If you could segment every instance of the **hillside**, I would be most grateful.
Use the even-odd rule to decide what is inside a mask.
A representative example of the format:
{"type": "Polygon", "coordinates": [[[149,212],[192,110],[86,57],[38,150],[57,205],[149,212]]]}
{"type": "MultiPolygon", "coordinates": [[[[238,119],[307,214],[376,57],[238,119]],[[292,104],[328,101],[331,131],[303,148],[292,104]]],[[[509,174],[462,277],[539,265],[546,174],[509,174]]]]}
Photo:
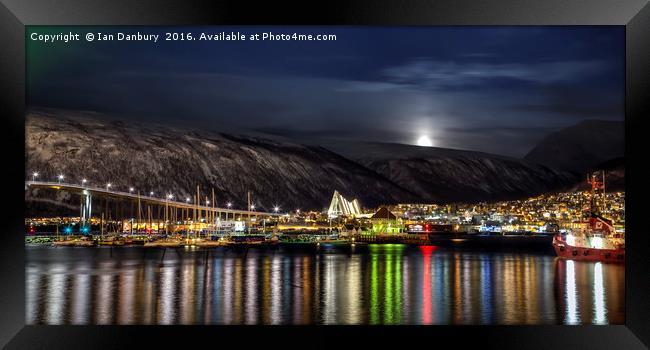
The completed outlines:
{"type": "Polygon", "coordinates": [[[79,183],[83,177],[93,184],[112,183],[114,188],[126,190],[130,185],[143,192],[172,193],[181,198],[193,194],[198,184],[206,195],[214,188],[218,202],[232,201],[236,207],[246,208],[246,192],[251,190],[257,208],[271,210],[275,204],[286,210],[298,208],[321,209],[327,206],[335,189],[351,198],[358,198],[363,205],[370,206],[417,199],[412,194],[376,173],[358,164],[321,147],[282,143],[265,139],[195,131],[90,118],[48,114],[41,112],[31,112],[26,119],[26,172],[37,170],[41,173],[40,179],[55,179],[59,173],[65,174],[67,181],[79,183]]]}
{"type": "MultiPolygon", "coordinates": [[[[270,210],[277,204],[284,210],[303,209],[323,210],[328,204],[335,189],[350,199],[357,197],[364,207],[410,202],[457,202],[490,201],[526,197],[575,185],[576,175],[523,160],[478,152],[383,143],[358,143],[352,147],[340,145],[332,150],[317,146],[308,146],[256,136],[238,136],[231,133],[201,131],[105,119],[96,115],[82,115],[58,111],[33,111],[28,114],[26,122],[26,172],[39,171],[41,180],[54,179],[62,172],[68,181],[78,183],[85,177],[89,183],[103,185],[110,181],[116,189],[126,190],[131,186],[144,193],[152,191],[159,195],[172,193],[179,198],[192,195],[199,184],[205,196],[214,188],[218,203],[232,201],[235,207],[245,208],[247,190],[252,192],[254,202],[259,209],[270,210]]],[[[74,197],[59,194],[57,198],[48,199],[62,202],[62,207],[76,205],[74,197]]],[[[39,206],[27,192],[28,207],[38,208],[47,207],[46,202],[39,206]]]]}
{"type": "Polygon", "coordinates": [[[601,164],[607,161],[624,156],[624,122],[618,121],[586,120],[576,125],[562,129],[549,135],[545,138],[524,157],[527,160],[558,169],[571,171],[582,174],[597,168],[601,164]]]}
{"type": "Polygon", "coordinates": [[[561,190],[574,183],[576,176],[567,172],[559,171],[523,160],[479,152],[430,147],[422,147],[399,144],[381,143],[361,143],[337,149],[343,154],[386,177],[402,187],[411,190],[428,201],[452,202],[457,201],[487,201],[525,197],[556,190],[561,190]]]}

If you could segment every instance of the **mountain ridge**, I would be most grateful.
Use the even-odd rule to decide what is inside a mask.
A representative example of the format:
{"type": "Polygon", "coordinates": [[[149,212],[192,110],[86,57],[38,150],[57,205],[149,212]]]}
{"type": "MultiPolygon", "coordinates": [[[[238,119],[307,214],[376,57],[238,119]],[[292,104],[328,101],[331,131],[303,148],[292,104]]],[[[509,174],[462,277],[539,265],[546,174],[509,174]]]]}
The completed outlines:
{"type": "Polygon", "coordinates": [[[321,147],[292,144],[241,136],[184,130],[159,126],[143,129],[140,125],[115,121],[46,115],[32,113],[26,119],[26,171],[39,171],[43,178],[54,178],[59,173],[66,173],[66,181],[79,181],[84,177],[95,183],[111,182],[117,188],[135,186],[140,190],[162,193],[172,192],[177,196],[191,196],[198,184],[205,191],[213,186],[221,202],[229,200],[241,206],[249,189],[253,192],[256,205],[261,208],[271,209],[275,204],[293,209],[305,206],[312,208],[326,207],[335,188],[349,197],[362,197],[367,205],[378,205],[406,199],[415,200],[415,196],[379,175],[354,162],[321,147]],[[170,176],[160,176],[161,172],[170,176]]]}
{"type": "Polygon", "coordinates": [[[559,130],[548,135],[524,157],[524,159],[558,169],[580,173],[584,173],[595,169],[601,164],[609,160],[624,156],[624,121],[585,120],[577,124],[559,130]]]}
{"type": "Polygon", "coordinates": [[[566,189],[572,185],[577,178],[575,174],[557,170],[525,160],[507,156],[490,154],[478,151],[470,151],[432,147],[423,147],[389,143],[367,142],[347,150],[338,148],[342,154],[385,176],[404,188],[408,188],[424,197],[428,202],[435,199],[426,195],[435,193],[437,201],[452,202],[461,197],[467,201],[504,200],[536,195],[541,193],[566,189]]]}
{"type": "Polygon", "coordinates": [[[236,135],[219,132],[105,119],[95,114],[89,116],[61,111],[32,111],[26,117],[26,172],[39,171],[44,180],[65,172],[67,181],[80,181],[84,176],[94,183],[111,182],[117,188],[135,187],[139,190],[152,191],[158,194],[173,192],[177,197],[192,196],[198,184],[206,194],[214,187],[218,202],[233,201],[239,207],[246,202],[246,192],[251,189],[256,207],[268,210],[277,204],[284,210],[306,208],[319,210],[326,208],[333,192],[337,190],[349,199],[356,198],[366,207],[407,202],[413,203],[487,201],[520,198],[563,189],[575,183],[574,174],[555,170],[524,160],[481,152],[383,143],[375,143],[354,149],[357,155],[338,151],[325,146],[307,145],[249,135],[236,135]]]}

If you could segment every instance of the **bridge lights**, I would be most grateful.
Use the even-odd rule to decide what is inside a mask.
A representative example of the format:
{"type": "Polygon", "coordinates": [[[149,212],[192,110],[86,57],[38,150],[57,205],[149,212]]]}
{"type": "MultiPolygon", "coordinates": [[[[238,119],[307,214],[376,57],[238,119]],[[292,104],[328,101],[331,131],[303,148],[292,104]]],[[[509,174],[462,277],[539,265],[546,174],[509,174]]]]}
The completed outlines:
{"type": "Polygon", "coordinates": [[[134,188],[132,187],[129,188],[129,193],[133,193],[134,192],[134,188]]]}
{"type": "Polygon", "coordinates": [[[255,209],[255,205],[253,203],[250,207],[251,210],[254,210],[255,209]]]}
{"type": "Polygon", "coordinates": [[[171,200],[172,198],[173,200],[173,195],[172,194],[168,194],[167,197],[167,199],[171,200]]]}
{"type": "Polygon", "coordinates": [[[296,209],[296,214],[299,214],[300,213],[300,209],[296,209]]]}
{"type": "Polygon", "coordinates": [[[33,172],[32,175],[32,181],[36,181],[35,180],[39,175],[39,173],[37,172],[33,172]]]}
{"type": "Polygon", "coordinates": [[[82,178],[82,185],[85,185],[87,181],[88,180],[84,178],[83,180],[82,178]]]}
{"type": "Polygon", "coordinates": [[[186,203],[189,203],[190,202],[190,198],[188,196],[186,199],[186,203]]]}
{"type": "Polygon", "coordinates": [[[279,210],[279,207],[277,206],[278,205],[274,206],[274,211],[276,214],[279,210]]]}
{"type": "Polygon", "coordinates": [[[153,198],[154,193],[152,190],[149,194],[151,198],[152,196],[153,198]]]}
{"type": "Polygon", "coordinates": [[[206,200],[206,205],[210,205],[210,201],[208,200],[206,200]]]}
{"type": "Polygon", "coordinates": [[[62,174],[61,173],[58,177],[58,182],[61,183],[64,179],[64,175],[62,174]]]}
{"type": "Polygon", "coordinates": [[[112,184],[111,183],[107,183],[106,185],[106,189],[109,190],[112,186],[112,184]]]}
{"type": "Polygon", "coordinates": [[[228,208],[231,208],[232,204],[231,202],[228,202],[227,205],[228,208]]]}

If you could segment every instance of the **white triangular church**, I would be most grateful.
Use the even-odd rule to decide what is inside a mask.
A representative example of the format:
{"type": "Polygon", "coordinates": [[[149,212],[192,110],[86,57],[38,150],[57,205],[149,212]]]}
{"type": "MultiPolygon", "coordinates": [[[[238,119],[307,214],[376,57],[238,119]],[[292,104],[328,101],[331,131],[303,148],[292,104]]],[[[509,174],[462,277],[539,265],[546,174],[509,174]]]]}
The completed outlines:
{"type": "Polygon", "coordinates": [[[332,218],[340,216],[355,216],[361,214],[361,211],[359,203],[357,199],[350,201],[346,200],[339,192],[335,190],[328,210],[328,216],[332,218]]]}

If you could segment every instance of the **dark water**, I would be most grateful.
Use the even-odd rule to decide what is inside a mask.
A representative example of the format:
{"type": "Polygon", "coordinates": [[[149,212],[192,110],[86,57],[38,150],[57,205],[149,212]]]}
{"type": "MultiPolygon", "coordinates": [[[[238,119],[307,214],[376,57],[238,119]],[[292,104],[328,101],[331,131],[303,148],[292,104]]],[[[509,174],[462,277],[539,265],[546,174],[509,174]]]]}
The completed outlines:
{"type": "Polygon", "coordinates": [[[28,324],[592,324],[622,324],[624,320],[624,265],[566,261],[547,254],[499,252],[486,253],[445,249],[437,247],[409,247],[401,245],[371,245],[364,248],[353,248],[308,250],[251,248],[247,251],[222,248],[207,250],[184,248],[161,250],[132,247],[111,248],[27,247],[26,288],[26,319],[28,324]]]}

